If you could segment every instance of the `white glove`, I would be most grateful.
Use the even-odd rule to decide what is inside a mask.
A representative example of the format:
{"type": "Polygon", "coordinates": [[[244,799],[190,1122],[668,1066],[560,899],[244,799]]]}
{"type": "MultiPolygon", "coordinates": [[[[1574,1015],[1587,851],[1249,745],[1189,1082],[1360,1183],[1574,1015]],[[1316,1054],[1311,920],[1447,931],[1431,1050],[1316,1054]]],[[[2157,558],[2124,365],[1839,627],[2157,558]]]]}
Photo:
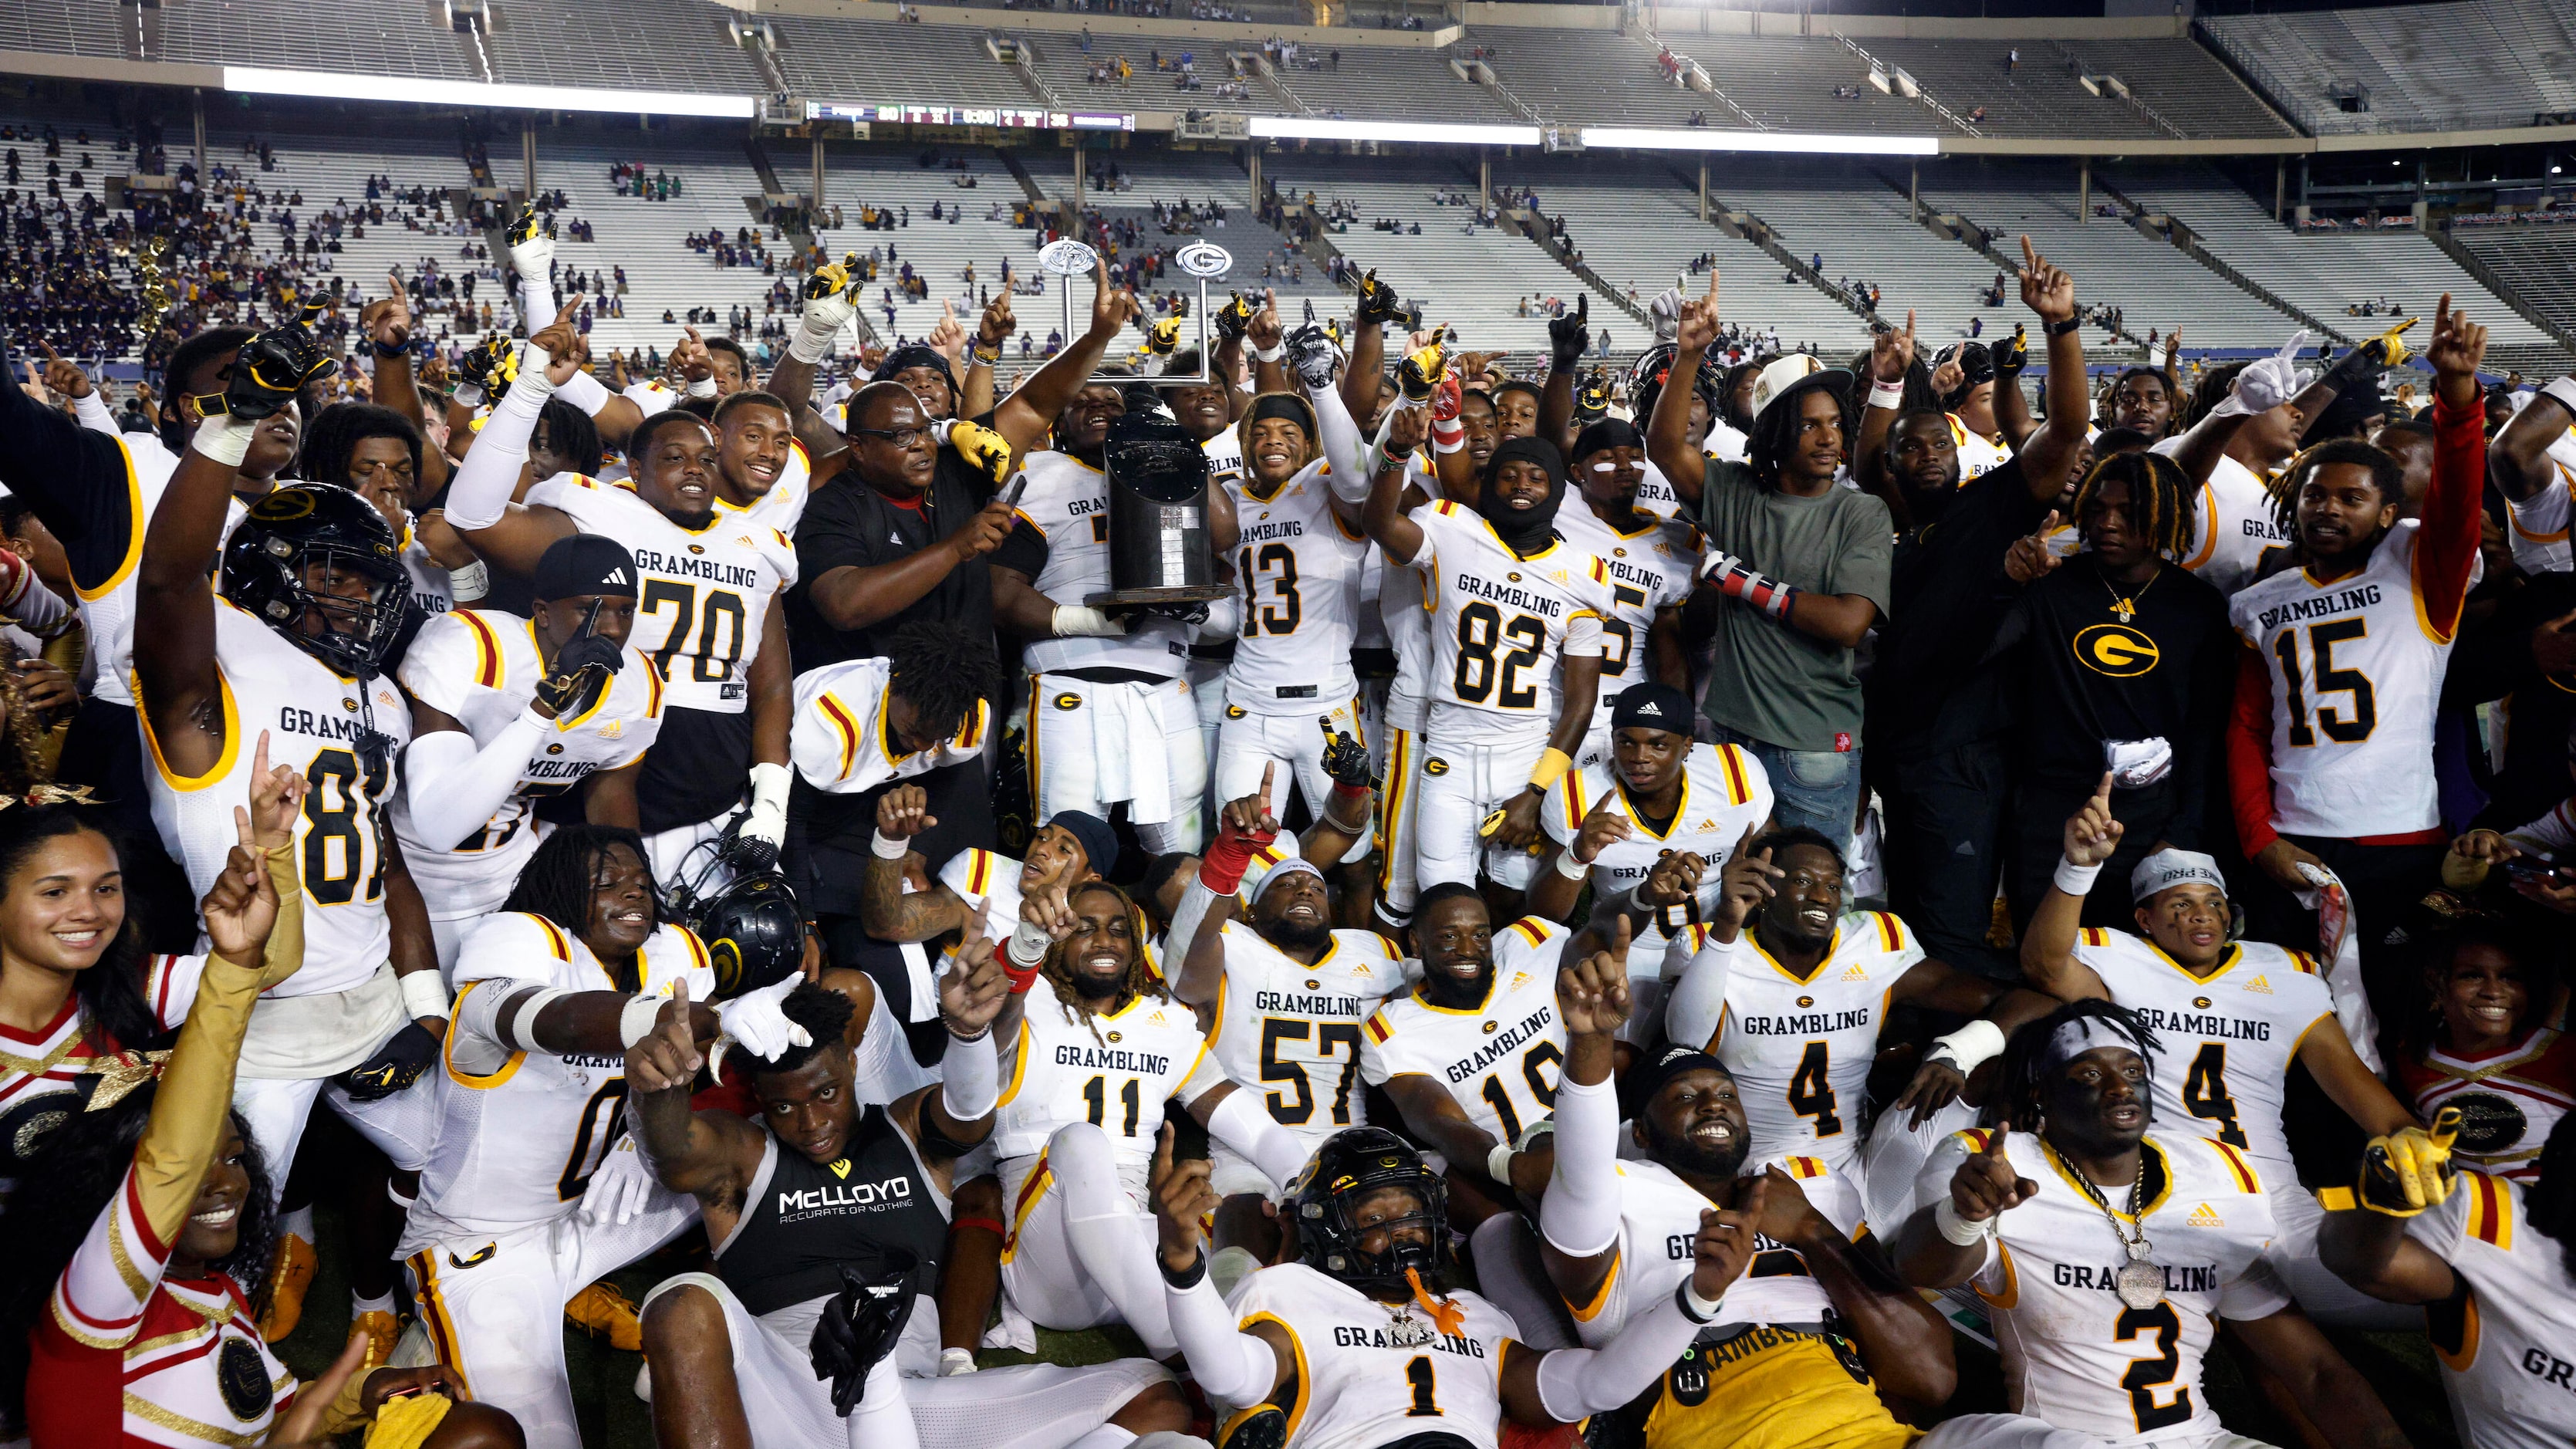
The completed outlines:
{"type": "Polygon", "coordinates": [[[2303,328],[2274,356],[2251,363],[2239,374],[2229,396],[2212,409],[2213,416],[2249,416],[2263,414],[2295,398],[2311,382],[2313,374],[2297,367],[2294,360],[2308,343],[2311,334],[2303,328]]]}
{"type": "Polygon", "coordinates": [[[1124,621],[1110,617],[1096,609],[1080,605],[1059,605],[1053,610],[1051,626],[1054,637],[1122,637],[1127,632],[1124,621]]]}
{"type": "Polygon", "coordinates": [[[800,362],[811,363],[819,361],[830,352],[835,339],[855,318],[858,308],[854,298],[855,288],[846,288],[824,297],[804,301],[796,335],[789,343],[790,356],[800,362]]]}
{"type": "Polygon", "coordinates": [[[511,245],[508,249],[511,264],[516,275],[526,281],[542,283],[551,280],[551,266],[556,250],[556,240],[541,230],[528,240],[511,245]]]}
{"type": "Polygon", "coordinates": [[[1677,338],[1680,312],[1687,300],[1684,293],[1678,286],[1666,290],[1652,299],[1648,308],[1656,340],[1660,342],[1671,342],[1677,338]]]}
{"type": "Polygon", "coordinates": [[[586,1220],[597,1224],[622,1225],[631,1221],[646,1209],[660,1184],[644,1160],[631,1134],[622,1134],[605,1154],[586,1187],[577,1212],[586,1220]]]}
{"type": "Polygon", "coordinates": [[[752,801],[739,833],[743,839],[760,841],[770,847],[773,856],[783,845],[787,819],[787,806],[791,779],[787,765],[763,763],[753,765],[751,772],[752,801]]]}
{"type": "Polygon", "coordinates": [[[736,1045],[764,1060],[775,1060],[791,1046],[812,1044],[809,1032],[786,1017],[781,1004],[786,995],[805,980],[801,974],[793,973],[771,984],[718,1005],[719,1038],[710,1049],[710,1072],[720,1070],[722,1055],[728,1044],[736,1045]]]}

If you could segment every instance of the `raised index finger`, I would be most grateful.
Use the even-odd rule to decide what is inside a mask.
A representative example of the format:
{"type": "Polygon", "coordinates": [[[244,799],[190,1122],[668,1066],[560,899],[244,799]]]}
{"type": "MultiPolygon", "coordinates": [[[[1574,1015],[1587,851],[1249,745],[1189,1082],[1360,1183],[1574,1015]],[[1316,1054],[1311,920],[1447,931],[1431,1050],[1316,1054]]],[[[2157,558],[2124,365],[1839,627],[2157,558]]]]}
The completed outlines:
{"type": "Polygon", "coordinates": [[[62,361],[56,351],[51,344],[40,340],[39,344],[42,348],[49,361],[58,363],[62,361]]]}
{"type": "Polygon", "coordinates": [[[2039,258],[2028,235],[2023,233],[2020,237],[2020,244],[2027,270],[2035,273],[2039,266],[2039,258]]]}
{"type": "Polygon", "coordinates": [[[568,301],[562,306],[553,325],[564,326],[571,326],[576,320],[581,301],[577,295],[574,300],[568,301]]]}

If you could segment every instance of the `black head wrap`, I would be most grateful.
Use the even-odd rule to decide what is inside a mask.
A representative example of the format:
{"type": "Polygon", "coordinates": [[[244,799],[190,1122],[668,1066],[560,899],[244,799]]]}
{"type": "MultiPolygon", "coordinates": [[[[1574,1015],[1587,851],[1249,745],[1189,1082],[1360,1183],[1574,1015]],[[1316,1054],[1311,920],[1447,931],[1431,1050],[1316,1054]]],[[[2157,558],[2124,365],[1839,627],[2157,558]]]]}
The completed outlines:
{"type": "Polygon", "coordinates": [[[889,352],[871,377],[871,381],[893,381],[902,371],[917,367],[928,367],[938,372],[950,388],[953,407],[957,388],[956,380],[945,357],[930,347],[918,343],[899,347],[889,352]]]}
{"type": "Polygon", "coordinates": [[[1488,460],[1482,473],[1478,510],[1502,541],[1517,553],[1528,555],[1546,547],[1552,532],[1552,524],[1565,495],[1566,477],[1564,462],[1554,446],[1537,438],[1520,437],[1502,440],[1488,460]],[[1521,511],[1500,506],[1495,485],[1503,464],[1516,460],[1536,462],[1544,469],[1552,484],[1547,497],[1536,507],[1521,511]]]}

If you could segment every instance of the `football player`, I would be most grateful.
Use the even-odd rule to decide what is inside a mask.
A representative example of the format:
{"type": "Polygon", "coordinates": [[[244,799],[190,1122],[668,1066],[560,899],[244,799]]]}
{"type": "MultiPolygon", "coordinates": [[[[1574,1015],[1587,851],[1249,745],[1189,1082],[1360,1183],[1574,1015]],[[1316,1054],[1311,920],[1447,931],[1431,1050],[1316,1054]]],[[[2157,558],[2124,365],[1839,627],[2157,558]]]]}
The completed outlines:
{"type": "Polygon", "coordinates": [[[992,1139],[1010,1220],[1002,1258],[1002,1288],[1012,1308],[1033,1324],[1077,1329],[1121,1318],[1159,1359],[1175,1349],[1162,1298],[1150,1276],[1145,1174],[1169,1101],[1176,1101],[1217,1140],[1279,1185],[1293,1178],[1307,1156],[1303,1145],[1217,1068],[1193,1011],[1173,999],[1147,962],[1141,914],[1123,890],[1096,879],[1074,887],[1067,898],[1029,897],[1005,956],[1014,991],[997,1024],[1007,1073],[992,1139]]]}
{"type": "MultiPolygon", "coordinates": [[[[2520,1180],[2470,1171],[2460,1173],[2444,1197],[2418,1206],[2408,1200],[2383,1144],[2374,1144],[2364,1159],[2359,1189],[2326,1189],[2338,1199],[2317,1236],[2325,1265],[2360,1290],[2393,1303],[2423,1305],[2461,1442],[2482,1449],[2552,1449],[2576,1436],[2576,1372],[2569,1349],[2571,1305],[2576,1305],[2576,1216],[2567,1199],[2576,1182],[2576,1129],[2563,1117],[2546,1139],[2536,1176],[2520,1180]]],[[[2438,1119],[2433,1138],[2442,1143],[2460,1125],[2456,1110],[2438,1119]]]]}
{"type": "Polygon", "coordinates": [[[1692,1233],[1693,1267],[1676,1292],[1638,1313],[1614,1342],[1603,1349],[1530,1349],[1509,1316],[1476,1293],[1446,1290],[1450,1253],[1442,1180],[1408,1144],[1381,1128],[1351,1127],[1329,1138],[1295,1182],[1281,1258],[1247,1277],[1229,1301],[1211,1281],[1199,1223],[1215,1199],[1202,1162],[1174,1160],[1168,1139],[1156,1149],[1152,1187],[1157,1207],[1158,1263],[1170,1319],[1198,1386],[1211,1398],[1238,1411],[1229,1422],[1229,1442],[1299,1449],[1413,1443],[1495,1449],[1504,1420],[1536,1429],[1571,1424],[1634,1400],[1685,1348],[1753,1257],[1760,1196],[1745,1210],[1710,1210],[1692,1233]]]}
{"type": "Polygon", "coordinates": [[[793,536],[811,490],[812,464],[804,447],[794,436],[790,406],[771,392],[737,389],[717,403],[710,419],[719,437],[715,511],[731,520],[793,536]]]}
{"type": "Polygon", "coordinates": [[[2006,1050],[1993,1103],[2005,1126],[1954,1133],[1932,1155],[1917,1185],[1921,1206],[1894,1237],[1894,1257],[1907,1282],[1928,1289],[1970,1284],[1990,1308],[2004,1361],[2008,1404],[2016,1411],[2115,1445],[2169,1444],[2201,1449],[2261,1449],[2224,1429],[2203,1395],[2201,1365],[2222,1316],[2239,1344],[2290,1385],[2297,1410],[2336,1444],[2395,1449],[2407,1442],[2370,1386],[2299,1312],[2263,1254],[2274,1227],[2263,1185],[2243,1153],[2209,1138],[2150,1136],[2155,1035],[2132,1012],[2098,999],[2070,1003],[2016,1030],[2006,1050]]]}
{"type": "Polygon", "coordinates": [[[1000,688],[990,641],[951,624],[921,619],[896,630],[888,657],[855,659],[807,671],[795,680],[796,712],[790,735],[792,757],[807,783],[830,794],[859,794],[889,782],[978,757],[987,746],[991,723],[989,700],[1000,688]]]}
{"type": "Polygon", "coordinates": [[[407,785],[391,819],[430,915],[442,971],[452,973],[463,938],[501,903],[538,845],[540,799],[578,791],[582,816],[593,823],[633,829],[637,825],[636,776],[661,727],[662,681],[652,662],[630,643],[638,584],[634,558],[621,544],[597,534],[573,534],[548,545],[533,576],[534,619],[469,608],[440,615],[421,629],[397,673],[411,701],[413,739],[405,757],[407,785]]]}
{"type": "Polygon", "coordinates": [[[1603,650],[1603,620],[1611,605],[1607,575],[1601,561],[1565,542],[1552,527],[1565,491],[1563,463],[1552,446],[1533,438],[1505,439],[1485,469],[1475,510],[1447,500],[1399,512],[1406,455],[1421,443],[1429,419],[1419,408],[1392,414],[1386,456],[1377,464],[1364,522],[1391,564],[1423,564],[1433,651],[1417,810],[1416,876],[1422,884],[1475,881],[1481,864],[1504,902],[1515,908],[1532,875],[1543,793],[1566,772],[1592,723],[1603,650]]]}
{"type": "Polygon", "coordinates": [[[1627,421],[1605,418],[1586,427],[1573,445],[1574,484],[1585,507],[1558,512],[1557,530],[1568,543],[1599,558],[1607,575],[1612,607],[1604,614],[1598,709],[1575,762],[1578,768],[1611,763],[1612,710],[1619,693],[1637,683],[1658,682],[1679,687],[1688,684],[1689,668],[1681,640],[1680,607],[1692,591],[1701,550],[1696,529],[1655,515],[1644,507],[1638,487],[1646,466],[1643,436],[1627,421]]]}
{"type": "Polygon", "coordinates": [[[2298,1183],[2282,1113],[2294,1060],[2367,1135],[2392,1139],[2408,1171],[2425,1159],[2423,1129],[2358,1054],[2338,1017],[2333,991],[2310,956],[2263,943],[2230,940],[2233,917],[2224,876],[2207,855],[2167,848],[2138,863],[2130,882],[2140,934],[2079,926],[2084,894],[2125,833],[2110,811],[2111,777],[2106,773],[2097,794],[2065,824],[2065,850],[2057,877],[2022,939],[2022,962],[2031,985],[2060,1000],[2108,999],[2135,1013],[2158,1036],[2154,1080],[2158,1121],[2174,1132],[2192,1131],[2239,1150],[2270,1186],[2275,1227],[2271,1263],[2307,1312],[2322,1321],[2377,1327],[2409,1327],[2353,1293],[2317,1263],[2314,1245],[2321,1208],[2298,1183]]]}
{"type": "Polygon", "coordinates": [[[631,642],[660,669],[668,690],[658,751],[648,753],[636,786],[640,820],[659,879],[675,882],[696,846],[717,836],[747,793],[750,803],[732,864],[750,870],[771,864],[785,836],[792,687],[784,614],[775,604],[796,577],[796,555],[784,535],[717,512],[718,439],[706,422],[684,409],[660,413],[639,425],[627,446],[632,479],[614,486],[572,473],[532,481],[521,504],[509,501],[525,475],[529,431],[546,400],[578,369],[587,349],[566,313],[528,339],[516,377],[461,466],[448,498],[447,520],[490,565],[511,575],[530,576],[549,544],[576,531],[604,534],[632,550],[642,583],[631,642]]]}
{"type": "Polygon", "coordinates": [[[1664,682],[1633,684],[1611,699],[1605,758],[1568,772],[1549,790],[1541,817],[1554,869],[1538,872],[1529,894],[1531,914],[1564,921],[1587,880],[1597,901],[1612,901],[1645,889],[1659,868],[1678,889],[1675,898],[1651,901],[1658,908],[1640,918],[1628,960],[1637,973],[1629,988],[1637,1019],[1621,1035],[1640,1043],[1654,1037],[1665,1005],[1664,973],[1669,945],[1688,925],[1705,919],[1718,903],[1723,874],[1711,864],[1723,861],[1747,833],[1769,825],[1773,798],[1766,771],[1756,756],[1734,744],[1698,744],[1692,734],[1695,713],[1685,692],[1664,682]]]}
{"type": "Polygon", "coordinates": [[[1938,1039],[1888,1117],[1906,1111],[1916,1127],[1958,1099],[1968,1075],[1999,1052],[2011,1029],[2050,1010],[2048,997],[1996,983],[1928,957],[1906,925],[1892,913],[1850,909],[1843,858],[1830,841],[1813,831],[1788,826],[1743,839],[1722,873],[1719,900],[1707,924],[1686,929],[1679,947],[1692,953],[1665,1011],[1670,1040],[1709,1052],[1726,1066],[1743,1091],[1756,1160],[1783,1166],[1824,1214],[1847,1233],[1862,1231],[1869,1197],[1859,1122],[1888,1009],[1900,1003],[1973,1018],[1960,1030],[1938,1039]]]}

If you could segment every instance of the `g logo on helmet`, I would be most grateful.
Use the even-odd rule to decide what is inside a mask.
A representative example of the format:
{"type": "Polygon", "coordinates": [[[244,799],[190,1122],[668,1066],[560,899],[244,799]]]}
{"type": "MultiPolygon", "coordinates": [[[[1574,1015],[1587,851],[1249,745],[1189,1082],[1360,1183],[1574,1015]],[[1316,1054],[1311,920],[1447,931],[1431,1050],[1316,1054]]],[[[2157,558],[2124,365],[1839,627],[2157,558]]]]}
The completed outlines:
{"type": "Polygon", "coordinates": [[[2079,630],[2071,645],[2079,662],[2095,672],[2114,678],[2136,677],[2152,671],[2160,661],[2160,651],[2153,640],[2140,631],[2125,625],[2105,623],[2079,630]]]}
{"type": "Polygon", "coordinates": [[[317,508],[317,495],[305,487],[287,487],[272,490],[250,509],[249,517],[263,523],[287,522],[310,516],[317,508]]]}

